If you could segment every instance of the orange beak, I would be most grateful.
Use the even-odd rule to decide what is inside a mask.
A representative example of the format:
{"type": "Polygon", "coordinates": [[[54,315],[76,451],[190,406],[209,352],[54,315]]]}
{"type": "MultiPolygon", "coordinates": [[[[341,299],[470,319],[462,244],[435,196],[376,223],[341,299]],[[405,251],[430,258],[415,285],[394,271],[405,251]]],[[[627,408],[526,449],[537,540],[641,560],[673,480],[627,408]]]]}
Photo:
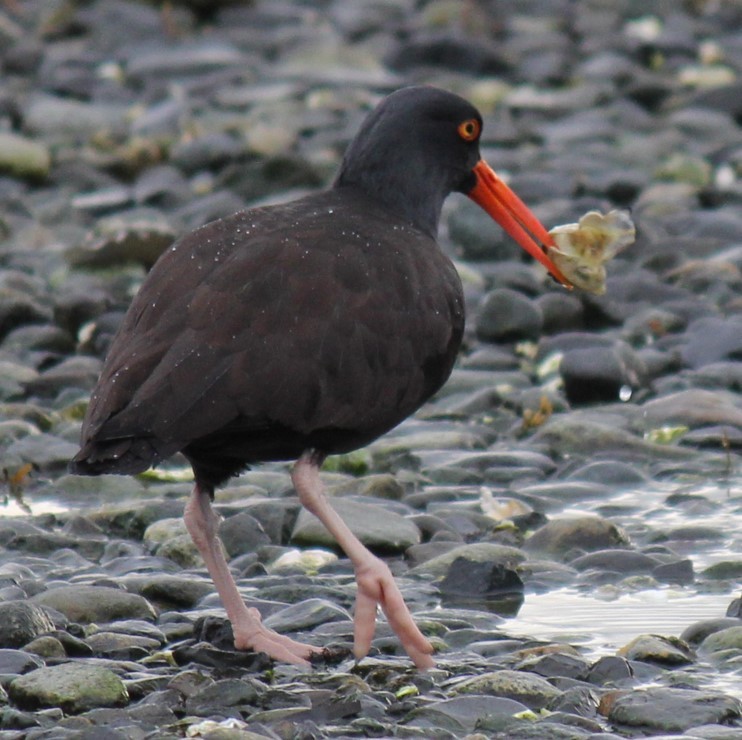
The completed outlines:
{"type": "Polygon", "coordinates": [[[466,194],[493,218],[524,250],[545,266],[551,275],[566,288],[571,290],[573,286],[546,254],[546,247],[554,245],[550,234],[518,196],[504,183],[484,160],[480,160],[473,170],[476,177],[476,185],[466,194]]]}

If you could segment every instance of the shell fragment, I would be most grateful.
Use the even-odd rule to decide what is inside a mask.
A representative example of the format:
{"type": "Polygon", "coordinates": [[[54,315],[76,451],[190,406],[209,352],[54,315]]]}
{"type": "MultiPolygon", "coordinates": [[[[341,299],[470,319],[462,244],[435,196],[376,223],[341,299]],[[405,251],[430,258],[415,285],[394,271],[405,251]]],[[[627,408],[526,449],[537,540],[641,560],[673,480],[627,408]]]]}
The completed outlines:
{"type": "Polygon", "coordinates": [[[577,224],[573,223],[554,227],[549,231],[555,245],[546,247],[548,256],[571,282],[577,287],[595,294],[604,294],[606,275],[604,264],[635,241],[635,227],[628,211],[622,210],[613,210],[604,215],[597,211],[591,211],[585,214],[577,224]]]}

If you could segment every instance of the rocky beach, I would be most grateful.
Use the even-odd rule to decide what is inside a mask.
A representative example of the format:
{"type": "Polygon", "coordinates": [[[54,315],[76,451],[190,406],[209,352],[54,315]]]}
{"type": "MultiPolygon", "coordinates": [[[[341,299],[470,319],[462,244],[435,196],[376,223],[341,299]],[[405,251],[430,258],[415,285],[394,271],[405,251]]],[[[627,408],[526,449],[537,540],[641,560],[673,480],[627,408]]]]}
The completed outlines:
{"type": "Polygon", "coordinates": [[[732,740],[742,737],[742,53],[742,4],[737,0],[455,0],[283,1],[7,0],[0,4],[0,520],[0,740],[80,740],[400,738],[536,740],[606,740],[638,737],[732,740]],[[193,480],[181,456],[138,477],[68,475],[88,399],[115,330],[148,269],[180,234],[246,207],[284,201],[330,185],[346,146],[369,110],[392,90],[427,83],[462,94],[483,112],[482,154],[548,228],[577,221],[589,210],[627,209],[636,225],[636,242],[610,262],[604,295],[563,290],[468,199],[453,195],[445,206],[438,240],[461,274],[468,308],[464,346],[449,382],[421,411],[364,450],[328,459],[322,474],[335,507],[365,544],[389,563],[418,624],[437,650],[435,668],[417,672],[382,619],[368,658],[352,659],[354,570],[316,519],[298,506],[287,463],[256,466],[216,493],[224,548],[243,595],[272,629],[327,648],[309,669],[271,662],[264,654],[234,651],[230,625],[181,517],[193,480]]]}

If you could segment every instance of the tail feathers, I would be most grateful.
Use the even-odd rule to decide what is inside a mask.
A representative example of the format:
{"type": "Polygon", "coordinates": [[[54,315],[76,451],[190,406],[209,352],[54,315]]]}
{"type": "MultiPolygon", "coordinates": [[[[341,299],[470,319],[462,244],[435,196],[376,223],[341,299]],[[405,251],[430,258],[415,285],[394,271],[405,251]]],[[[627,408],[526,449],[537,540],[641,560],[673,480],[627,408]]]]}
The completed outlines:
{"type": "Polygon", "coordinates": [[[91,440],[84,444],[79,453],[73,458],[68,467],[69,472],[80,475],[98,475],[107,473],[116,474],[134,474],[142,472],[159,462],[165,456],[152,444],[152,440],[145,438],[122,438],[110,440],[91,440]]]}

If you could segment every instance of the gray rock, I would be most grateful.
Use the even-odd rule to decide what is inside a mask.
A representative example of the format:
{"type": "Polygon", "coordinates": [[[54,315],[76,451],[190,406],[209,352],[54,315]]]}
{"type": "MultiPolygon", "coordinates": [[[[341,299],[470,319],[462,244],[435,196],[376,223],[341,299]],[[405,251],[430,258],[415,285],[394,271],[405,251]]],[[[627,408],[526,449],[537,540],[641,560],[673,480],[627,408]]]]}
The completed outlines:
{"type": "Polygon", "coordinates": [[[147,656],[160,647],[160,641],[141,635],[125,634],[118,632],[99,631],[87,636],[86,641],[96,656],[113,658],[121,660],[136,660],[147,656]]]}
{"type": "Polygon", "coordinates": [[[623,546],[630,544],[627,535],[615,524],[603,518],[595,516],[569,517],[552,520],[534,532],[524,545],[526,551],[544,553],[552,556],[565,557],[571,550],[594,551],[623,546]]]}
{"type": "Polygon", "coordinates": [[[52,635],[42,635],[27,643],[24,648],[27,651],[42,658],[46,661],[60,659],[66,659],[68,656],[63,642],[52,635]]]}
{"type": "Polygon", "coordinates": [[[738,395],[723,391],[714,391],[699,389],[690,389],[648,401],[641,406],[641,418],[645,429],[667,425],[683,425],[691,427],[707,426],[717,424],[727,424],[734,427],[742,427],[742,408],[739,404],[738,395]]]}
{"type": "Polygon", "coordinates": [[[506,595],[523,594],[523,582],[515,570],[508,569],[498,563],[478,562],[462,558],[457,558],[452,563],[446,575],[439,585],[443,598],[449,602],[454,599],[457,603],[467,603],[489,601],[506,595]]]}
{"type": "Polygon", "coordinates": [[[154,621],[157,613],[147,600],[141,596],[119,589],[102,586],[76,585],[69,585],[50,589],[33,597],[32,602],[41,606],[50,606],[63,614],[70,620],[83,623],[98,622],[106,622],[121,619],[142,619],[154,621]]]}
{"type": "Polygon", "coordinates": [[[24,645],[41,634],[52,631],[55,627],[46,610],[39,606],[23,601],[7,601],[0,604],[0,648],[16,648],[24,645]]]}
{"type": "Polygon", "coordinates": [[[490,562],[499,564],[509,568],[514,568],[526,559],[524,553],[518,548],[487,542],[480,542],[455,546],[442,554],[426,561],[413,569],[412,573],[443,577],[455,560],[461,558],[477,562],[490,562]]]}
{"type": "Polygon", "coordinates": [[[646,384],[646,369],[637,353],[624,343],[620,342],[611,347],[593,347],[566,351],[560,363],[560,372],[568,401],[573,405],[628,400],[634,392],[646,384]]]}
{"type": "Polygon", "coordinates": [[[28,383],[38,377],[38,373],[32,368],[29,368],[19,363],[8,361],[0,361],[0,391],[0,399],[7,400],[23,397],[22,396],[28,383]]]}
{"type": "Polygon", "coordinates": [[[524,704],[530,708],[536,710],[544,708],[552,701],[560,696],[562,692],[553,686],[545,679],[525,672],[509,670],[500,670],[482,674],[466,680],[456,685],[453,693],[460,694],[483,694],[509,698],[524,704]]]}
{"type": "Polygon", "coordinates": [[[310,629],[318,625],[333,621],[350,621],[350,615],[343,609],[324,599],[313,598],[287,607],[267,617],[263,622],[267,627],[280,633],[285,632],[293,632],[310,629]]]}
{"type": "MultiPolygon", "coordinates": [[[[571,678],[582,681],[587,677],[590,667],[588,661],[570,652],[565,647],[565,652],[554,652],[541,656],[529,657],[516,666],[518,670],[525,670],[547,678],[561,677],[571,678]]],[[[565,709],[570,700],[563,696],[551,703],[549,708],[553,711],[557,709],[565,709]]],[[[596,704],[595,697],[579,697],[579,703],[586,699],[588,707],[594,708],[596,704]]]]}
{"type": "Polygon", "coordinates": [[[569,480],[591,481],[607,485],[627,487],[645,485],[648,481],[648,477],[634,466],[620,461],[600,460],[602,461],[591,462],[579,467],[571,472],[568,477],[569,480]]]}
{"type": "Polygon", "coordinates": [[[699,738],[699,740],[737,740],[739,733],[739,727],[726,727],[716,724],[710,724],[708,725],[694,726],[689,732],[691,738],[699,738]]]}
{"type": "Polygon", "coordinates": [[[134,79],[146,79],[152,76],[173,77],[207,72],[228,67],[243,66],[245,58],[239,49],[229,43],[207,39],[202,41],[186,42],[168,48],[154,44],[143,47],[132,47],[128,49],[127,72],[134,79]]]}
{"type": "Polygon", "coordinates": [[[695,657],[691,648],[688,644],[678,638],[644,634],[636,637],[618,650],[618,655],[628,659],[668,666],[686,665],[694,662],[695,657]]]}
{"type": "Polygon", "coordinates": [[[662,733],[683,732],[698,725],[713,723],[719,724],[737,719],[742,715],[742,702],[729,696],[711,692],[669,688],[653,688],[648,690],[636,691],[618,697],[609,711],[608,718],[611,722],[630,727],[639,727],[662,733]]]}
{"type": "Polygon", "coordinates": [[[262,545],[271,544],[271,540],[258,520],[245,511],[224,519],[219,528],[219,535],[229,557],[233,557],[258,550],[262,545]]]}
{"type": "Polygon", "coordinates": [[[184,533],[167,539],[156,548],[156,555],[160,558],[172,561],[182,568],[195,568],[202,567],[203,563],[202,557],[189,533],[184,533]]]}
{"type": "Polygon", "coordinates": [[[625,458],[630,455],[633,459],[666,460],[678,460],[689,459],[694,455],[691,451],[648,442],[622,429],[603,423],[567,416],[551,419],[538,429],[531,439],[536,443],[545,444],[552,453],[562,456],[593,456],[599,453],[609,453],[620,454],[625,458]]]}
{"type": "Polygon", "coordinates": [[[145,529],[142,539],[145,547],[153,549],[173,538],[188,535],[188,532],[183,517],[168,517],[156,520],[145,529]]]}
{"type": "Polygon", "coordinates": [[[50,434],[42,433],[24,437],[13,442],[5,451],[5,464],[10,467],[14,465],[19,466],[29,461],[42,470],[65,470],[71,458],[77,453],[79,446],[76,444],[50,434]]]}
{"type": "Polygon", "coordinates": [[[542,333],[547,334],[558,334],[562,332],[583,330],[585,321],[583,304],[577,297],[559,292],[549,292],[538,297],[535,302],[542,314],[542,333]]]}
{"type": "Polygon", "coordinates": [[[649,573],[661,562],[645,554],[630,550],[616,548],[607,550],[599,550],[577,557],[569,563],[571,567],[581,571],[590,569],[613,570],[623,574],[649,573]]]}
{"type": "Polygon", "coordinates": [[[85,139],[97,133],[124,133],[128,130],[127,113],[127,106],[115,103],[89,103],[44,93],[33,93],[25,106],[24,122],[27,129],[46,138],[67,140],[78,138],[85,139]]]}
{"type": "Polygon", "coordinates": [[[474,204],[465,202],[458,208],[451,211],[447,223],[450,236],[455,245],[459,248],[464,259],[471,260],[499,260],[512,258],[513,252],[513,247],[487,214],[474,204]]]}
{"type": "Polygon", "coordinates": [[[660,564],[654,568],[651,572],[652,577],[663,583],[684,585],[688,585],[694,582],[695,578],[695,574],[692,561],[688,559],[682,559],[660,564]]]}
{"type": "Polygon", "coordinates": [[[43,666],[43,662],[34,655],[29,652],[14,649],[0,648],[0,674],[5,675],[26,673],[30,671],[43,666]]]}
{"type": "Polygon", "coordinates": [[[99,220],[94,231],[90,233],[85,242],[74,246],[67,251],[67,258],[72,265],[78,267],[101,268],[128,263],[138,263],[147,268],[151,267],[158,258],[175,240],[177,233],[171,224],[158,212],[145,209],[138,209],[99,220]]]}
{"type": "MultiPolygon", "coordinates": [[[[255,706],[267,688],[256,681],[248,679],[232,679],[228,678],[211,683],[189,694],[186,703],[186,711],[191,715],[207,717],[215,715],[230,716],[229,709],[234,708],[255,706]]],[[[240,716],[238,712],[235,716],[240,716]]]]}
{"type": "Polygon", "coordinates": [[[619,684],[633,678],[634,673],[630,662],[620,656],[608,655],[600,658],[591,666],[586,677],[588,682],[598,685],[614,685],[619,684]]]}
{"type": "Polygon", "coordinates": [[[49,174],[51,163],[51,158],[48,148],[41,142],[8,132],[0,132],[0,172],[5,172],[14,177],[36,181],[45,179],[49,174]]]}
{"type": "Polygon", "coordinates": [[[472,696],[462,696],[435,702],[415,709],[411,712],[409,725],[428,729],[432,732],[446,730],[459,736],[463,732],[472,731],[485,719],[499,718],[507,721],[514,715],[529,710],[525,703],[504,697],[488,695],[476,695],[472,696]]]}
{"type": "Polygon", "coordinates": [[[51,311],[41,298],[35,296],[31,286],[20,286],[16,287],[0,284],[0,338],[4,337],[14,329],[22,325],[36,323],[47,323],[52,319],[51,311]]]}
{"type": "Polygon", "coordinates": [[[742,626],[742,622],[739,618],[730,616],[716,619],[702,621],[694,623],[685,629],[680,635],[680,639],[694,646],[698,646],[705,639],[716,632],[732,627],[737,627],[742,626]]]}
{"type": "Polygon", "coordinates": [[[500,342],[508,342],[538,339],[541,333],[543,324],[543,317],[537,304],[521,293],[507,288],[501,288],[492,291],[486,295],[482,303],[476,325],[477,336],[483,341],[500,342]]]}
{"type": "Polygon", "coordinates": [[[684,361],[692,368],[697,369],[713,362],[736,359],[742,349],[742,323],[737,315],[726,319],[715,317],[702,317],[692,323],[686,334],[687,342],[682,352],[684,361]]]}
{"type": "Polygon", "coordinates": [[[40,350],[63,355],[71,353],[76,346],[72,336],[65,330],[57,326],[51,325],[30,325],[17,327],[8,334],[3,342],[3,348],[22,355],[29,351],[40,350]]]}
{"type": "Polygon", "coordinates": [[[731,650],[737,653],[742,653],[742,625],[728,627],[714,632],[704,639],[699,646],[700,650],[711,652],[716,652],[724,650],[731,650]]]}
{"type": "Polygon", "coordinates": [[[14,679],[8,687],[9,695],[21,708],[32,709],[48,707],[58,707],[69,713],[80,713],[99,707],[127,706],[129,699],[128,694],[122,680],[112,671],[102,666],[79,663],[64,663],[56,666],[41,668],[14,679]]]}
{"type": "Polygon", "coordinates": [[[29,532],[19,533],[5,544],[9,550],[14,550],[40,556],[53,557],[62,551],[67,550],[79,554],[79,565],[87,565],[86,561],[99,559],[103,552],[106,543],[100,538],[90,537],[71,536],[39,530],[29,532]]]}
{"type": "Polygon", "coordinates": [[[170,153],[171,162],[187,174],[193,174],[199,170],[216,168],[236,159],[246,153],[245,144],[235,137],[226,133],[219,133],[215,132],[192,137],[175,144],[170,153]]]}
{"type": "Polygon", "coordinates": [[[704,577],[717,580],[739,580],[742,576],[742,561],[738,560],[731,560],[717,562],[705,569],[702,573],[704,577]]]}
{"type": "MultiPolygon", "coordinates": [[[[353,532],[366,546],[385,552],[397,552],[402,551],[420,541],[420,532],[413,522],[381,506],[376,506],[345,499],[333,498],[331,502],[333,507],[353,532]]],[[[302,508],[291,536],[291,541],[297,545],[335,547],[337,543],[315,516],[302,508]]]]}
{"type": "Polygon", "coordinates": [[[54,398],[63,390],[70,388],[80,388],[90,392],[93,388],[101,371],[101,363],[99,359],[91,357],[76,357],[72,356],[45,370],[25,384],[27,391],[36,396],[54,398]]]}

